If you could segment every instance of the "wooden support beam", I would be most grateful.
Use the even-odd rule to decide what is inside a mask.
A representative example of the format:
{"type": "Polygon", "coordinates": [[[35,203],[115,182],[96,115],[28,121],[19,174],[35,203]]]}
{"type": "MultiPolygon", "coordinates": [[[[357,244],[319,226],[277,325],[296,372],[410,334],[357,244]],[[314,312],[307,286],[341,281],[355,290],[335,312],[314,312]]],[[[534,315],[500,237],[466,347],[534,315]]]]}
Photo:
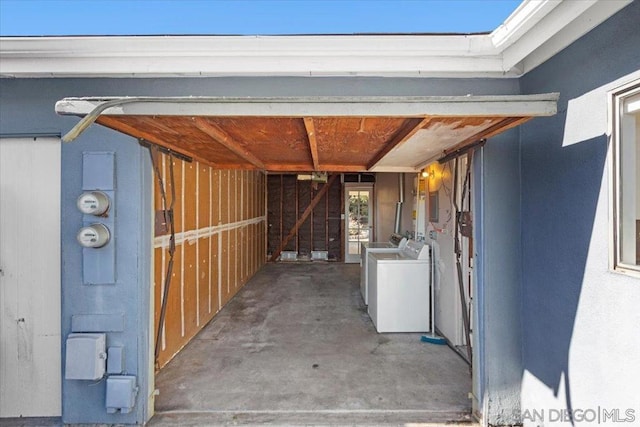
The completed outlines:
{"type": "Polygon", "coordinates": [[[305,210],[302,215],[297,221],[284,240],[280,243],[280,247],[273,253],[270,259],[271,262],[275,261],[279,256],[288,243],[291,238],[296,234],[300,226],[304,223],[318,203],[327,192],[333,183],[336,179],[338,175],[333,173],[329,178],[326,184],[322,188],[314,197],[311,201],[309,205],[305,210]]]}
{"type": "Polygon", "coordinates": [[[367,170],[369,170],[375,166],[380,160],[388,154],[391,150],[405,142],[427,124],[431,119],[431,117],[426,117],[424,118],[417,118],[409,119],[405,124],[382,149],[374,157],[367,166],[367,170]]]}
{"type": "Polygon", "coordinates": [[[194,120],[195,126],[200,130],[231,151],[243,159],[262,170],[266,169],[264,163],[240,144],[240,143],[236,141],[222,129],[216,125],[200,117],[195,117],[194,120]]]}
{"type": "Polygon", "coordinates": [[[313,165],[314,170],[317,171],[319,170],[318,149],[317,144],[315,128],[313,118],[309,117],[303,118],[309,142],[310,149],[313,165]]]}

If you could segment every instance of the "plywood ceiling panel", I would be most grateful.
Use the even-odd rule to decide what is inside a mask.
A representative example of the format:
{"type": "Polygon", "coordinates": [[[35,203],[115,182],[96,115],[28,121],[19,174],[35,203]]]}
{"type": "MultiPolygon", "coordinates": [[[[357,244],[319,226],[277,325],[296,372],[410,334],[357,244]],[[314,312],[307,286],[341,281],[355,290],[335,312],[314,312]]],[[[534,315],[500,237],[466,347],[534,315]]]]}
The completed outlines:
{"type": "Polygon", "coordinates": [[[98,123],[130,135],[171,149],[218,168],[233,169],[262,169],[270,171],[307,171],[318,170],[339,172],[408,170],[420,168],[425,162],[439,158],[447,149],[470,143],[518,124],[528,118],[516,117],[334,117],[263,117],[169,116],[103,115],[98,118],[98,123]]]}
{"type": "MultiPolygon", "coordinates": [[[[416,168],[430,160],[434,160],[441,156],[445,150],[471,138],[472,139],[487,129],[503,120],[505,118],[485,117],[434,117],[427,123],[425,127],[419,130],[403,144],[390,151],[376,166],[378,170],[405,165],[416,168]]],[[[483,137],[478,136],[477,141],[483,137]]]]}
{"type": "Polygon", "coordinates": [[[190,117],[180,116],[102,116],[96,121],[104,125],[135,137],[144,139],[154,143],[187,155],[217,167],[225,166],[229,168],[254,169],[250,162],[235,154],[195,127],[190,117]]]}
{"type": "Polygon", "coordinates": [[[372,118],[366,117],[359,118],[330,117],[314,119],[318,148],[319,164],[367,165],[373,156],[381,150],[392,138],[405,122],[406,118],[372,118]]]}
{"type": "Polygon", "coordinates": [[[275,117],[271,118],[257,117],[207,117],[208,121],[216,124],[253,154],[258,157],[266,164],[280,164],[305,165],[311,168],[312,162],[305,126],[301,118],[291,118],[275,117]]]}

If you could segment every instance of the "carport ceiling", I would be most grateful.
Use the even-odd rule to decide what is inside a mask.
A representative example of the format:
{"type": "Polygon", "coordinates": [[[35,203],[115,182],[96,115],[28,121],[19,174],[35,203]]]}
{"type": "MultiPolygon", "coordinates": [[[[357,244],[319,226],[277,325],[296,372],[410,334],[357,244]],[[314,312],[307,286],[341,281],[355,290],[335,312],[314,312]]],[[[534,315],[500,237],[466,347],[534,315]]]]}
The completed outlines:
{"type": "Polygon", "coordinates": [[[93,122],[185,155],[220,169],[258,169],[274,172],[330,171],[337,172],[388,171],[416,171],[431,161],[516,126],[534,117],[556,114],[557,94],[518,96],[412,97],[385,97],[237,98],[188,97],[184,98],[66,98],[56,104],[56,112],[86,117],[64,139],[71,140],[93,122]]]}

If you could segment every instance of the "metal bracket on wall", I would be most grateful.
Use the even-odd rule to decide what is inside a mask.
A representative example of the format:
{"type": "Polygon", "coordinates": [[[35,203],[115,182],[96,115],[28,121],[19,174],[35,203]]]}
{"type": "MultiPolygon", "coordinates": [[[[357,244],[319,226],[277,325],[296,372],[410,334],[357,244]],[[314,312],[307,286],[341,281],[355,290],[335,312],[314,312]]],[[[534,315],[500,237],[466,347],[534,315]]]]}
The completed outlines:
{"type": "Polygon", "coordinates": [[[445,155],[437,160],[441,164],[447,163],[447,162],[463,155],[467,153],[485,145],[486,143],[486,139],[482,139],[450,152],[445,152],[445,155]]]}
{"type": "Polygon", "coordinates": [[[152,147],[156,150],[164,154],[170,155],[180,160],[191,163],[193,160],[193,158],[189,156],[173,150],[150,142],[146,140],[142,139],[138,139],[138,143],[142,146],[146,148],[150,148],[152,147]]]}

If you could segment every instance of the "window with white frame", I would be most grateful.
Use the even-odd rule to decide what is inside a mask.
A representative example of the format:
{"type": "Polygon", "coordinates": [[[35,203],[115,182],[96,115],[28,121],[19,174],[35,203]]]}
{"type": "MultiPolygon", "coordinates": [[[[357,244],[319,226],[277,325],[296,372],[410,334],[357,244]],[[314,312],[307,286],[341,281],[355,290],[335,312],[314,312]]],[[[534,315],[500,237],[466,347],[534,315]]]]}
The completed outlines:
{"type": "Polygon", "coordinates": [[[640,79],[613,93],[612,97],[613,175],[613,211],[614,227],[613,268],[620,271],[633,271],[640,272],[640,79]]]}

